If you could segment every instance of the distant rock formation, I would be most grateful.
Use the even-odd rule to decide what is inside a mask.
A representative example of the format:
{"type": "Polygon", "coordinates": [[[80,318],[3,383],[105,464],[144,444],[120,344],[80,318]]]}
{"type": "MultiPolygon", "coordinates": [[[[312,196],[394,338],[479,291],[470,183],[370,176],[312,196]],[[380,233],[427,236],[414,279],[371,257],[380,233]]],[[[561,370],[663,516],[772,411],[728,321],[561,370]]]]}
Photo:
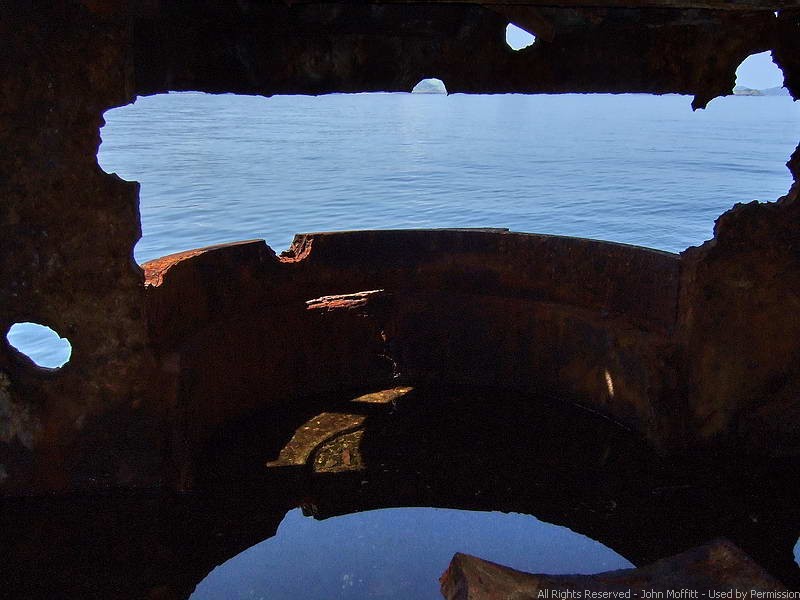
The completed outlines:
{"type": "Polygon", "coordinates": [[[432,78],[422,80],[412,89],[412,93],[423,94],[446,94],[448,93],[444,83],[440,79],[432,78]]]}
{"type": "Polygon", "coordinates": [[[763,95],[768,96],[790,96],[790,92],[787,88],[780,86],[760,90],[763,95]]]}
{"type": "Polygon", "coordinates": [[[743,86],[735,86],[733,89],[733,95],[742,96],[788,96],[790,95],[789,91],[785,87],[779,86],[763,89],[755,89],[743,86]]]}

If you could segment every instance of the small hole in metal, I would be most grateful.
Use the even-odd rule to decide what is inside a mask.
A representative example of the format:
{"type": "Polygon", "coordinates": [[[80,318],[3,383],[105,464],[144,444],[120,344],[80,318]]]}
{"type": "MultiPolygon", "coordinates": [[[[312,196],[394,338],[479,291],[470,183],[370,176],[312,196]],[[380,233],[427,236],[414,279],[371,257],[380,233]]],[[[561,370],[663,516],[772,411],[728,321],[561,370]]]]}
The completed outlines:
{"type": "Polygon", "coordinates": [[[528,47],[534,44],[536,40],[536,36],[525,30],[513,24],[509,23],[506,29],[506,42],[511,49],[518,51],[528,47]]]}
{"type": "Polygon", "coordinates": [[[13,324],[9,329],[6,336],[10,345],[26,356],[37,366],[47,368],[60,368],[69,361],[72,353],[72,347],[68,339],[62,337],[50,327],[36,323],[28,322],[22,322],[13,324]]]}

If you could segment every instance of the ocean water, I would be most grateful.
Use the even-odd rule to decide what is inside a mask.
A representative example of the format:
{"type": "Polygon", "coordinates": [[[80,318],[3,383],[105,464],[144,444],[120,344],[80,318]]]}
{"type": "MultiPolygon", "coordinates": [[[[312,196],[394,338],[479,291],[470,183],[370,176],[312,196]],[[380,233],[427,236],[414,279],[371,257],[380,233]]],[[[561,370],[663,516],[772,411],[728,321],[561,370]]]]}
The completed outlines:
{"type": "Polygon", "coordinates": [[[792,180],[785,164],[800,138],[800,108],[787,97],[731,97],[714,100],[706,111],[691,112],[689,97],[632,95],[560,95],[556,96],[375,94],[261,97],[183,93],[140,98],[135,104],[107,112],[98,161],[104,170],[141,183],[142,238],[134,252],[140,262],[176,251],[234,240],[263,238],[277,251],[287,248],[296,232],[377,228],[468,227],[507,227],[513,230],[590,237],[677,251],[711,238],[714,219],[737,202],[772,201],[786,193],[792,180]]]}

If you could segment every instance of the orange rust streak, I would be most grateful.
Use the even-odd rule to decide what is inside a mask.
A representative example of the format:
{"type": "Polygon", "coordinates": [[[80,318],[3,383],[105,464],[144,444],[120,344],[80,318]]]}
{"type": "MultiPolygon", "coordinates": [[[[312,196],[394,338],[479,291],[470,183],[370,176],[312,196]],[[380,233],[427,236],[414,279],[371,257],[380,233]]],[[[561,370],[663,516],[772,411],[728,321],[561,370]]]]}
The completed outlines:
{"type": "Polygon", "coordinates": [[[314,240],[312,237],[304,235],[297,235],[293,241],[289,249],[278,256],[279,261],[283,263],[295,263],[300,262],[308,258],[311,253],[314,240]]]}
{"type": "Polygon", "coordinates": [[[306,301],[307,310],[325,310],[329,311],[339,309],[351,309],[360,307],[366,305],[371,297],[382,293],[383,289],[367,291],[341,295],[326,296],[306,301]]]}
{"type": "Polygon", "coordinates": [[[351,309],[366,305],[367,301],[366,297],[361,299],[337,299],[323,300],[308,306],[308,310],[324,310],[351,309]]]}
{"type": "Polygon", "coordinates": [[[147,262],[141,265],[145,273],[145,285],[157,287],[163,283],[163,278],[167,271],[175,265],[183,261],[203,253],[207,250],[205,249],[194,249],[161,257],[147,262]]]}

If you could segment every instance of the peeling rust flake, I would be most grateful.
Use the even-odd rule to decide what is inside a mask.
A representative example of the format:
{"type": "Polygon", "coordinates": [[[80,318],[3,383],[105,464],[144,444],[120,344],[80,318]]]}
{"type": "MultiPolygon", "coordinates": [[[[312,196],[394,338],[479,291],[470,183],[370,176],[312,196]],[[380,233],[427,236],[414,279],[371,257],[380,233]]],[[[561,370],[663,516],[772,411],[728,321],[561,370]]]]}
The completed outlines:
{"type": "Polygon", "coordinates": [[[385,294],[385,290],[374,290],[358,292],[350,294],[325,296],[306,301],[307,310],[314,310],[331,311],[343,309],[350,310],[366,306],[370,300],[385,294]]]}

